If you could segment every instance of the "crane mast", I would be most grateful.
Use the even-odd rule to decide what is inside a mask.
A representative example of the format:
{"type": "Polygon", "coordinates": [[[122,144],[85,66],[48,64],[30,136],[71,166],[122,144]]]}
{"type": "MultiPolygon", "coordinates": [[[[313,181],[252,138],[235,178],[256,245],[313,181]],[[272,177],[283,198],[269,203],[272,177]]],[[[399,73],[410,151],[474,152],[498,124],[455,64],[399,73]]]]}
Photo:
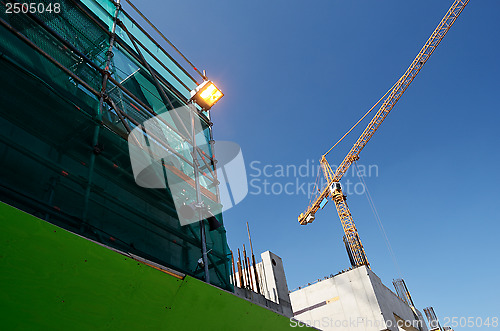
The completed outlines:
{"type": "Polygon", "coordinates": [[[308,208],[305,212],[299,215],[298,220],[301,225],[305,225],[314,221],[316,213],[322,205],[323,200],[330,198],[334,201],[345,234],[344,239],[351,262],[352,266],[369,265],[367,258],[352,217],[348,207],[339,182],[352,164],[359,159],[359,154],[377,130],[434,51],[460,14],[470,0],[455,0],[443,18],[413,61],[401,78],[396,83],[389,92],[389,94],[361,135],[339,166],[334,172],[326,159],[326,154],[321,157],[320,162],[327,184],[308,208]]]}

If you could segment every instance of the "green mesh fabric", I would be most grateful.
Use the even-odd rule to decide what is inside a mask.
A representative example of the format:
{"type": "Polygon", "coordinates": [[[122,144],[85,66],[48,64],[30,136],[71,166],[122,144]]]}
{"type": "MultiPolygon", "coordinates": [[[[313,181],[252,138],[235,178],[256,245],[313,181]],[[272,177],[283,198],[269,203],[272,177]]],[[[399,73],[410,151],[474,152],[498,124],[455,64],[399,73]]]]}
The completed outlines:
{"type": "MultiPolygon", "coordinates": [[[[167,190],[141,188],[134,182],[128,151],[127,132],[114,110],[104,106],[101,122],[96,115],[99,108],[99,99],[46,58],[4,27],[0,27],[0,123],[0,199],[45,220],[84,236],[122,250],[130,252],[196,277],[203,278],[203,270],[198,267],[197,261],[201,256],[200,229],[198,224],[180,227],[172,198],[167,190]],[[93,139],[97,134],[99,153],[94,155],[93,139]],[[85,224],[82,219],[85,212],[88,218],[85,224]],[[91,164],[93,154],[96,164],[91,164]],[[85,195],[90,186],[90,195],[85,195]]],[[[70,1],[58,1],[61,5],[61,13],[36,14],[44,23],[100,67],[104,66],[110,35],[89,18],[92,13],[84,13],[70,1]]],[[[1,10],[0,18],[97,91],[102,87],[102,75],[25,14],[7,14],[1,10]]],[[[112,76],[148,107],[159,113],[169,110],[169,105],[163,104],[148,72],[130,53],[130,49],[117,44],[113,51],[112,76]]],[[[229,263],[225,229],[222,227],[215,231],[207,231],[207,243],[209,251],[211,283],[229,290],[229,263]]],[[[129,116],[141,124],[151,116],[139,104],[110,82],[106,89],[109,97],[129,116]]],[[[173,93],[166,91],[175,107],[184,104],[173,93]]],[[[34,1],[48,4],[50,1],[34,1]]],[[[211,153],[206,146],[204,152],[211,153]]]]}

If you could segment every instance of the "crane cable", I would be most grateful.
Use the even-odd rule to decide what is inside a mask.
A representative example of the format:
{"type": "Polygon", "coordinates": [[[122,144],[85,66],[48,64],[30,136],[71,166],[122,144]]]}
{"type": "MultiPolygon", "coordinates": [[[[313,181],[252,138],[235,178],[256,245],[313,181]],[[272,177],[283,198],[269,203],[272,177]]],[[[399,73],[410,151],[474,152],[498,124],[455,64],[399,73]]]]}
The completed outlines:
{"type": "Polygon", "coordinates": [[[311,205],[312,201],[314,196],[318,194],[319,191],[320,193],[320,183],[321,185],[320,178],[320,174],[321,166],[318,166],[317,171],[316,178],[313,189],[310,195],[309,205],[311,205]],[[317,188],[318,192],[314,192],[317,188]]]}
{"type": "Polygon", "coordinates": [[[374,105],[359,119],[357,123],[352,126],[350,130],[348,130],[332,147],[322,156],[325,156],[345,138],[361,121],[378,105],[394,88],[400,81],[401,77],[374,105]]]}
{"type": "Polygon", "coordinates": [[[363,185],[365,190],[365,195],[368,201],[376,220],[379,227],[381,231],[394,264],[396,268],[400,278],[403,278],[401,270],[396,258],[396,256],[393,250],[386,232],[384,228],[381,220],[372,198],[365,181],[360,175],[355,161],[353,164],[356,174],[363,185]]]}

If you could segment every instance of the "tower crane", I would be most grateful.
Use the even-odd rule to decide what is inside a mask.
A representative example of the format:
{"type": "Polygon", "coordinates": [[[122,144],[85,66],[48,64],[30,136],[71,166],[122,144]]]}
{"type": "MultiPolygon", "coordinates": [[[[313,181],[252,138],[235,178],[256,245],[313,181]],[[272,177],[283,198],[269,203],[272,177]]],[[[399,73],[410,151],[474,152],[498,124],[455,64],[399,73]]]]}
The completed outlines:
{"type": "MultiPolygon", "coordinates": [[[[330,199],[334,201],[344,232],[344,241],[352,266],[356,267],[363,265],[370,266],[353,219],[346,202],[346,197],[342,191],[340,181],[353,162],[358,161],[360,153],[388,115],[439,44],[467,4],[470,0],[455,0],[439,24],[404,74],[386,94],[387,96],[380,107],[359,138],[335,171],[333,171],[325,156],[332,150],[334,146],[320,158],[320,165],[327,184],[317,195],[305,212],[299,215],[298,220],[301,225],[306,225],[314,221],[316,212],[330,199]]],[[[375,108],[384,96],[371,109],[375,108]]]]}

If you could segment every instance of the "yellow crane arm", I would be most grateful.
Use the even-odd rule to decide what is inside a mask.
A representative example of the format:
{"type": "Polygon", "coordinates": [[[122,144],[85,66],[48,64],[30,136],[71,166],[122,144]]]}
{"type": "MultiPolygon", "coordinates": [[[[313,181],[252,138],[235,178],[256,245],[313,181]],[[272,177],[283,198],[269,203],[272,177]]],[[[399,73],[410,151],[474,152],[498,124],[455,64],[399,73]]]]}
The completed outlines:
{"type": "Polygon", "coordinates": [[[432,34],[404,74],[398,81],[392,89],[389,94],[360,137],[356,142],[334,173],[325,158],[326,154],[322,156],[320,162],[328,184],[320,193],[304,213],[301,213],[298,220],[301,225],[305,225],[313,221],[316,213],[324,199],[330,197],[330,187],[333,183],[338,182],[348,170],[351,164],[358,159],[360,153],[408,87],[439,44],[469,1],[470,0],[455,0],[454,2],[432,34]]]}

